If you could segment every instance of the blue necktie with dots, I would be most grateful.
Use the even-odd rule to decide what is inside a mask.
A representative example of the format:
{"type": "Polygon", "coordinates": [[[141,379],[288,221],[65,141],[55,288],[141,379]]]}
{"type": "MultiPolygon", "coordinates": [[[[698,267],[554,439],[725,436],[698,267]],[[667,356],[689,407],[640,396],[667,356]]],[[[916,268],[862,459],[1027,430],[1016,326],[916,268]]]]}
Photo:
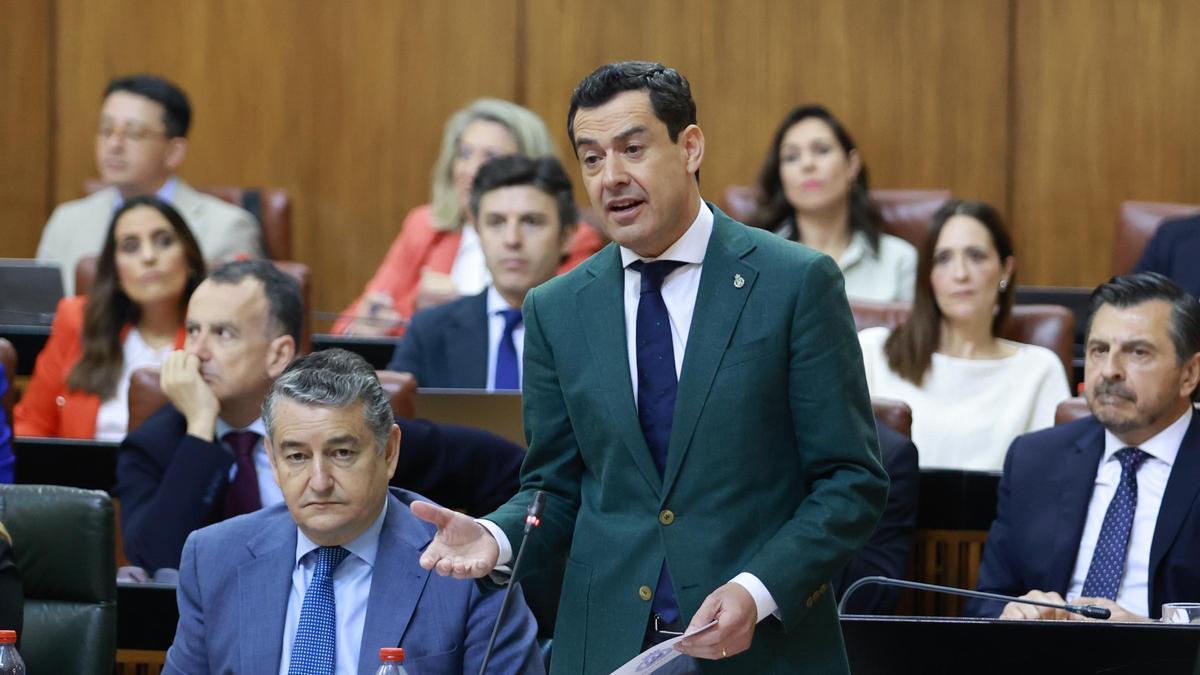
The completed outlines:
{"type": "MultiPolygon", "coordinates": [[[[660,476],[664,475],[678,387],[669,314],[661,293],[662,284],[668,274],[686,263],[672,260],[651,261],[635,261],[628,266],[641,274],[640,297],[636,315],[635,341],[638,379],[638,409],[640,425],[660,476]]],[[[664,563],[656,588],[651,609],[668,623],[678,621],[680,615],[668,569],[664,563]]]]}
{"type": "Polygon", "coordinates": [[[1125,447],[1114,455],[1121,465],[1121,476],[1116,490],[1106,512],[1082,592],[1082,597],[1101,597],[1115,600],[1121,584],[1126,561],[1128,545],[1137,504],[1137,470],[1150,455],[1137,448],[1125,447]]]}
{"type": "Polygon", "coordinates": [[[348,555],[349,551],[339,546],[317,548],[318,557],[314,573],[305,593],[297,629],[291,652],[288,675],[330,675],[334,673],[336,657],[336,616],[335,599],[332,576],[335,570],[348,555]]]}
{"type": "Polygon", "coordinates": [[[520,309],[509,308],[500,312],[504,319],[505,325],[498,348],[495,370],[494,386],[495,390],[521,390],[520,372],[513,334],[515,330],[522,322],[522,314],[520,309]]]}

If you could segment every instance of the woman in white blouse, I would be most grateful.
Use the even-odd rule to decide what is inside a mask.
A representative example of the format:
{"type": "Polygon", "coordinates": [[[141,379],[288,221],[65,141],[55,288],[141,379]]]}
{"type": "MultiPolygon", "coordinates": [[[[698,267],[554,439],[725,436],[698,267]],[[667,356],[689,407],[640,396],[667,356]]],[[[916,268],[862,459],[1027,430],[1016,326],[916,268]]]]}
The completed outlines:
{"type": "Polygon", "coordinates": [[[913,415],[912,438],[919,449],[921,467],[1000,471],[1009,443],[1020,434],[1052,425],[1057,404],[1069,396],[1067,377],[1059,356],[1043,347],[1012,342],[996,336],[1011,312],[1015,290],[1015,274],[1012,242],[996,210],[981,202],[951,200],[933,216],[929,238],[920,253],[911,317],[893,332],[885,328],[868,328],[859,334],[871,396],[902,400],[910,406],[913,415]]]}
{"type": "Polygon", "coordinates": [[[867,169],[853,140],[840,122],[825,107],[806,104],[787,114],[777,131],[757,182],[761,196],[760,208],[750,223],[806,245],[828,255],[837,262],[844,276],[847,297],[872,301],[911,300],[917,257],[916,249],[903,239],[883,233],[883,223],[877,206],[869,197],[867,169]]]}
{"type": "Polygon", "coordinates": [[[48,342],[39,354],[27,390],[13,413],[16,435],[119,440],[125,436],[128,417],[127,397],[130,373],[141,367],[159,367],[168,352],[184,345],[183,321],[189,296],[205,275],[205,264],[198,245],[181,215],[168,203],[151,194],[127,200],[113,216],[97,266],[95,282],[88,295],[63,298],[58,305],[48,342]]]}

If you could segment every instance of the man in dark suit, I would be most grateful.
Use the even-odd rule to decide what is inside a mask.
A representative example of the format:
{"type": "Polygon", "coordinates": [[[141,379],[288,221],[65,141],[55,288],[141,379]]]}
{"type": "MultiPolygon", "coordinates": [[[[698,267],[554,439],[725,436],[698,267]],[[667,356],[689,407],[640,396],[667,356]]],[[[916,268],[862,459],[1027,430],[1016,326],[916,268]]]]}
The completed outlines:
{"type": "Polygon", "coordinates": [[[480,168],[471,191],[470,208],[492,282],[484,292],[441,306],[416,312],[387,369],[412,373],[422,387],[519,390],[524,331],[520,308],[528,291],[553,277],[571,242],[577,217],[569,180],[558,161],[551,157],[536,159],[515,155],[495,158],[480,168]]]}
{"type": "MultiPolygon", "coordinates": [[[[118,456],[116,495],[120,498],[124,548],[131,562],[148,570],[178,567],[184,541],[191,531],[225,518],[282,502],[282,495],[271,476],[264,440],[266,430],[260,417],[261,405],[272,382],[293,359],[302,327],[303,308],[299,288],[293,279],[266,261],[241,261],[219,267],[200,285],[188,303],[186,348],[167,356],[161,371],[162,389],[171,401],[125,438],[118,456]]],[[[476,514],[486,513],[516,492],[517,472],[525,454],[519,447],[485,432],[415,420],[398,420],[406,438],[395,482],[401,487],[417,490],[440,503],[476,514]]]]}
{"type": "MultiPolygon", "coordinates": [[[[414,673],[478,673],[503,597],[467,581],[433,577],[417,563],[421,552],[431,539],[435,528],[414,518],[407,506],[420,495],[387,487],[396,468],[403,438],[374,370],[360,357],[344,350],[328,350],[296,360],[276,381],[262,409],[271,471],[285,502],[199,530],[186,540],[178,588],[179,622],[163,673],[355,673],[369,675],[379,666],[381,648],[403,646],[406,666],[414,673]]],[[[535,640],[535,624],[519,593],[515,593],[496,639],[490,672],[538,675],[545,672],[535,640]]]]}
{"type": "MultiPolygon", "coordinates": [[[[1200,578],[1196,563],[1200,556],[1200,428],[1191,401],[1200,380],[1200,302],[1158,273],[1141,273],[1111,280],[1094,290],[1086,344],[1085,393],[1092,416],[1071,423],[1018,437],[1009,449],[999,490],[997,515],[989,534],[980,571],[979,589],[1057,603],[1067,601],[1108,607],[1114,621],[1158,618],[1162,603],[1200,599],[1200,578]]],[[[1061,611],[1022,604],[973,601],[966,608],[972,615],[1019,619],[1079,618],[1061,611]]]]}
{"type": "Polygon", "coordinates": [[[540,584],[541,569],[566,561],[558,620],[551,666],[553,673],[606,673],[675,632],[717,624],[678,644],[685,656],[668,664],[676,672],[846,672],[847,662],[829,582],[869,537],[885,501],[887,478],[879,462],[874,423],[853,323],[836,263],[810,249],[734,221],[700,198],[698,176],[705,145],[688,83],[679,73],[658,63],[628,62],[602,66],[583,80],[572,97],[568,129],[589,197],[613,243],[571,272],[532,290],[523,304],[526,327],[524,399],[528,452],[519,495],[481,522],[418,502],[413,512],[438,524],[439,532],[421,560],[442,574],[480,577],[511,561],[528,505],[539,489],[547,496],[541,528],[527,542],[522,583],[540,584]]]}
{"type": "Polygon", "coordinates": [[[1171,279],[1195,297],[1200,297],[1200,265],[1195,264],[1200,257],[1200,214],[1188,217],[1170,220],[1162,223],[1148,243],[1133,272],[1151,271],[1159,273],[1171,279]]]}

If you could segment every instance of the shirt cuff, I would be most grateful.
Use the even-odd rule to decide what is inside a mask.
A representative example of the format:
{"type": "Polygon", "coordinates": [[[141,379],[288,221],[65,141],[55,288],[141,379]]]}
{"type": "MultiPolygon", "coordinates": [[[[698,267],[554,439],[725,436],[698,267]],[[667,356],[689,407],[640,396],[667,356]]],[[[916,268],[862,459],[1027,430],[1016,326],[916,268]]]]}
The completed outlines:
{"type": "Polygon", "coordinates": [[[513,560],[513,555],[510,541],[501,528],[493,522],[485,519],[474,520],[479,524],[496,540],[499,550],[496,568],[491,576],[498,583],[507,583],[507,579],[511,574],[511,569],[508,565],[513,560]]]}
{"type": "Polygon", "coordinates": [[[778,605],[762,581],[756,576],[747,572],[741,572],[730,581],[743,587],[753,597],[757,610],[757,616],[756,623],[773,614],[777,614],[778,605]]]}

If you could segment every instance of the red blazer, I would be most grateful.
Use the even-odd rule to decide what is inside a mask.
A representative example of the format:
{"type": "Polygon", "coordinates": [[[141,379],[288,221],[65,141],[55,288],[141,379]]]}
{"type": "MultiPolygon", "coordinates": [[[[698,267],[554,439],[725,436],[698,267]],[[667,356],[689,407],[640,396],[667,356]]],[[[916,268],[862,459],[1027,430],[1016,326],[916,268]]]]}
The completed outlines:
{"type": "MultiPolygon", "coordinates": [[[[90,439],[95,437],[96,418],[101,401],[97,395],[77,390],[68,390],[66,383],[67,376],[81,357],[83,319],[86,296],[64,297],[58,304],[48,341],[36,359],[34,370],[26,390],[14,410],[14,435],[90,439]]],[[[177,333],[175,346],[178,350],[183,346],[185,331],[182,325],[177,333]]],[[[122,334],[122,341],[130,328],[126,326],[122,334]]]]}
{"type": "MultiPolygon", "coordinates": [[[[436,273],[450,274],[461,240],[461,230],[443,232],[434,228],[429,204],[412,209],[406,217],[400,231],[374,276],[367,284],[362,294],[344,311],[330,331],[336,334],[345,333],[353,321],[363,297],[370,291],[384,291],[391,294],[397,311],[401,316],[411,317],[415,309],[422,269],[427,268],[436,273]]],[[[592,226],[582,222],[577,226],[568,257],[558,269],[558,275],[567,272],[604,246],[606,242],[592,226]]]]}

